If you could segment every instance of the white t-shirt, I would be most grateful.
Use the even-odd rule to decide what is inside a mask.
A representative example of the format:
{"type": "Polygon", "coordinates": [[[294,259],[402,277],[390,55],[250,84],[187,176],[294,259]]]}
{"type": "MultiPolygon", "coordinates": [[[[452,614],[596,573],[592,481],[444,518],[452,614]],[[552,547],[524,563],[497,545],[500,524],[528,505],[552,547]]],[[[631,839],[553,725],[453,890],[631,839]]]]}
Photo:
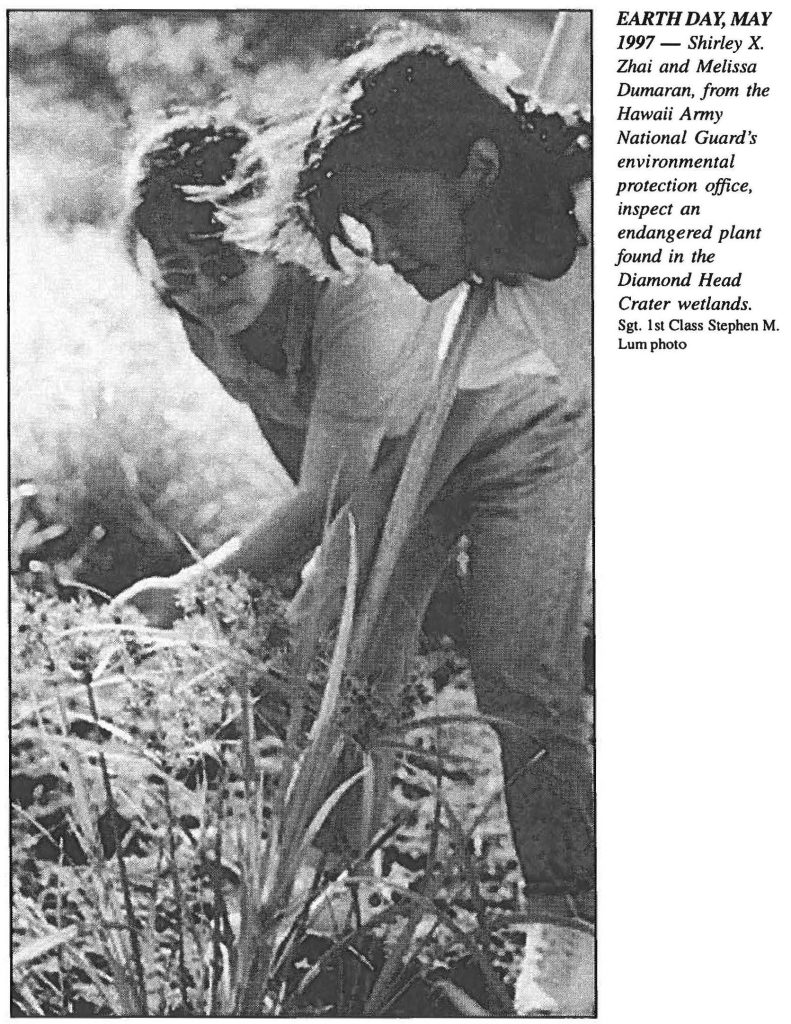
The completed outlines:
{"type": "MultiPolygon", "coordinates": [[[[321,304],[314,328],[314,350],[319,364],[318,385],[312,414],[380,422],[381,436],[400,436],[411,428],[425,403],[437,360],[460,314],[467,285],[462,285],[433,303],[427,302],[391,271],[372,267],[350,285],[331,286],[321,304]]],[[[514,287],[496,283],[492,302],[474,338],[459,381],[461,390],[477,390],[492,387],[517,375],[563,376],[576,387],[588,381],[591,343],[590,250],[582,249],[567,274],[552,282],[532,278],[514,287]]]]}
{"type": "MultiPolygon", "coordinates": [[[[247,355],[234,347],[233,338],[218,341],[202,329],[187,328],[193,348],[234,397],[281,423],[308,432],[308,458],[336,460],[345,447],[347,435],[363,446],[372,466],[383,438],[404,436],[414,424],[427,400],[440,352],[447,343],[462,307],[466,284],[430,304],[390,268],[369,263],[350,284],[333,279],[319,295],[313,326],[311,350],[315,388],[309,412],[295,403],[287,377],[252,363],[247,355]]],[[[461,390],[490,388],[516,375],[564,376],[575,390],[588,387],[591,340],[590,251],[582,248],[568,273],[554,282],[530,279],[516,287],[495,284],[493,301],[475,336],[460,378],[461,390]]]]}

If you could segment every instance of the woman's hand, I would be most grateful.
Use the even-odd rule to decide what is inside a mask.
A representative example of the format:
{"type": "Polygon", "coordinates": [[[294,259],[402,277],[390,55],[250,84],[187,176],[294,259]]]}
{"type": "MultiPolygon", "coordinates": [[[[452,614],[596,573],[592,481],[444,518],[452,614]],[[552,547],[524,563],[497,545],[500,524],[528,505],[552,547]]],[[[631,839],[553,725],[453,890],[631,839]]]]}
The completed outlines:
{"type": "Polygon", "coordinates": [[[150,577],[139,581],[119,594],[111,604],[111,608],[132,606],[143,614],[151,626],[162,628],[170,628],[183,613],[177,602],[179,592],[187,581],[181,573],[168,577],[150,577]]]}

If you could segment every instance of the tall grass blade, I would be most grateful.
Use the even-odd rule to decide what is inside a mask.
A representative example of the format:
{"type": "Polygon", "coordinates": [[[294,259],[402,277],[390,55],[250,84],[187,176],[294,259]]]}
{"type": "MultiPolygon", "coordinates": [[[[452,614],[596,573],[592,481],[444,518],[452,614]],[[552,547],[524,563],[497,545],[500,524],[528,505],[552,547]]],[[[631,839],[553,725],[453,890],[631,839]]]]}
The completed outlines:
{"type": "Polygon", "coordinates": [[[175,825],[169,783],[165,781],[163,795],[166,813],[166,822],[170,872],[173,889],[174,902],[176,917],[178,972],[178,988],[182,1003],[183,1011],[187,1012],[189,1008],[189,997],[187,989],[187,977],[185,943],[184,906],[181,882],[177,860],[175,825]]]}
{"type": "Polygon", "coordinates": [[[310,732],[308,746],[301,757],[291,782],[286,811],[286,826],[283,831],[285,848],[292,849],[302,846],[301,836],[323,802],[326,789],[326,780],[331,774],[342,749],[341,736],[337,713],[342,678],[352,634],[358,572],[358,561],[356,547],[356,525],[353,518],[349,513],[348,520],[350,551],[343,610],[319,712],[310,732]]]}
{"type": "Polygon", "coordinates": [[[77,937],[79,929],[76,924],[65,928],[55,929],[50,933],[27,942],[15,950],[13,954],[13,961],[16,968],[23,968],[55,949],[71,942],[77,937]]]}
{"type": "MultiPolygon", "coordinates": [[[[148,1016],[148,1005],[143,961],[140,945],[137,922],[135,917],[125,858],[122,847],[122,838],[119,827],[120,816],[112,787],[105,757],[102,749],[98,748],[97,753],[105,795],[110,816],[116,856],[117,860],[134,967],[142,1014],[148,1016]]],[[[84,681],[88,697],[89,705],[94,722],[98,725],[99,718],[91,683],[90,673],[86,671],[84,681]]]]}
{"type": "Polygon", "coordinates": [[[29,1016],[48,1017],[47,1012],[36,999],[28,983],[24,981],[17,984],[17,993],[18,997],[29,1010],[29,1016]]]}
{"type": "MultiPolygon", "coordinates": [[[[273,814],[272,826],[277,827],[277,836],[270,834],[266,859],[266,876],[258,902],[256,933],[251,936],[250,947],[240,968],[240,982],[235,1011],[244,1015],[260,1014],[266,1000],[266,982],[279,940],[277,925],[290,913],[289,896],[304,857],[323,822],[345,792],[363,776],[360,772],[327,798],[327,779],[338,759],[344,743],[338,719],[338,708],[343,673],[352,631],[357,581],[356,527],[350,514],[348,520],[350,551],[343,611],[319,711],[308,736],[308,743],[287,782],[277,823],[273,814]]],[[[308,645],[316,639],[315,624],[307,622],[308,645]]],[[[298,646],[298,657],[305,658],[305,637],[298,646]]]]}
{"type": "Polygon", "coordinates": [[[311,732],[311,739],[318,744],[333,722],[349,645],[351,640],[357,587],[358,569],[358,561],[356,547],[356,525],[352,515],[348,513],[348,523],[350,554],[347,574],[345,598],[336,642],[333,653],[319,714],[311,732]]]}
{"type": "Polygon", "coordinates": [[[364,656],[372,638],[395,567],[420,505],[422,489],[441,435],[455,398],[462,368],[477,328],[483,320],[491,300],[491,285],[468,285],[463,307],[453,331],[448,350],[437,375],[433,403],[423,411],[389,510],[374,564],[366,588],[351,655],[351,665],[353,670],[364,656]]]}
{"type": "Polygon", "coordinates": [[[448,979],[432,979],[431,984],[443,994],[455,1007],[463,1017],[486,1017],[491,1015],[464,991],[448,979]]]}
{"type": "Polygon", "coordinates": [[[223,850],[222,845],[223,817],[223,788],[225,780],[226,766],[223,758],[218,779],[214,847],[214,862],[211,875],[212,883],[212,927],[210,1005],[211,1016],[217,1016],[220,1008],[220,983],[223,967],[220,939],[220,932],[224,903],[222,896],[221,879],[223,850]]]}
{"type": "Polygon", "coordinates": [[[316,814],[306,831],[298,853],[302,855],[309,849],[332,810],[338,803],[346,792],[370,772],[370,767],[363,767],[337,787],[327,798],[316,814]]]}

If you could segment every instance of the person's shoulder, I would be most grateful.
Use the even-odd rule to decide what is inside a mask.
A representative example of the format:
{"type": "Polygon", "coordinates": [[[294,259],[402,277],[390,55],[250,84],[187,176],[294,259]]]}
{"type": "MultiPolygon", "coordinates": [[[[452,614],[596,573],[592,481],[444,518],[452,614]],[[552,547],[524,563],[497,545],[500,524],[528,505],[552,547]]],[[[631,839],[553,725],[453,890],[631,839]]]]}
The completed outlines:
{"type": "Polygon", "coordinates": [[[329,310],[350,312],[371,309],[400,311],[411,317],[422,317],[429,305],[415,289],[395,273],[392,268],[369,261],[364,264],[353,277],[333,279],[328,285],[322,297],[322,306],[329,310]]]}
{"type": "Polygon", "coordinates": [[[201,358],[211,347],[211,343],[212,339],[210,331],[198,322],[193,320],[178,313],[179,321],[192,351],[201,358]]]}

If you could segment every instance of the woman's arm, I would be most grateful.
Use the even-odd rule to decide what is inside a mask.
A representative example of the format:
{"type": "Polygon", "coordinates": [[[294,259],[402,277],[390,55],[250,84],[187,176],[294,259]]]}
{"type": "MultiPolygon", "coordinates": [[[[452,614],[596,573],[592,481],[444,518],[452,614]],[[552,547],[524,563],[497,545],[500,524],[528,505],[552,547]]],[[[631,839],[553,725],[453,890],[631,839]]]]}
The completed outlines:
{"type": "Polygon", "coordinates": [[[298,489],[264,514],[239,536],[228,541],[203,560],[177,574],[182,583],[191,581],[209,571],[232,574],[239,571],[263,581],[294,562],[307,556],[320,543],[326,499],[322,493],[298,489]]]}
{"type": "Polygon", "coordinates": [[[142,612],[153,626],[169,628],[181,613],[177,600],[183,586],[194,583],[210,572],[233,574],[240,571],[264,582],[283,569],[307,556],[321,541],[324,524],[329,514],[344,504],[354,489],[365,485],[372,462],[373,443],[370,424],[333,421],[325,417],[314,417],[309,430],[301,482],[296,490],[262,515],[241,535],[230,540],[200,561],[169,577],[154,577],[141,580],[117,596],[113,603],[116,607],[130,605],[142,612]]]}
{"type": "Polygon", "coordinates": [[[324,518],[324,497],[317,493],[297,490],[262,516],[240,536],[227,542],[204,559],[169,577],[151,577],[139,581],[119,594],[113,601],[114,607],[131,606],[137,608],[153,627],[169,628],[182,613],[178,603],[178,594],[184,586],[198,581],[208,573],[215,572],[232,574],[240,570],[264,582],[280,569],[308,554],[320,541],[324,518]]]}
{"type": "Polygon", "coordinates": [[[177,575],[187,582],[208,570],[229,573],[240,571],[263,581],[295,562],[304,558],[321,542],[324,523],[346,502],[354,490],[364,485],[370,474],[378,447],[378,424],[356,423],[314,415],[309,426],[300,482],[295,491],[269,510],[241,535],[227,542],[200,562],[177,575]]]}
{"type": "Polygon", "coordinates": [[[297,490],[257,520],[239,537],[231,540],[200,562],[171,577],[143,580],[116,597],[116,604],[134,604],[155,624],[169,626],[179,615],[175,599],[180,588],[210,570],[231,573],[241,570],[263,581],[308,553],[320,542],[324,523],[359,488],[364,488],[374,465],[387,422],[388,404],[393,398],[393,376],[402,362],[402,353],[425,318],[426,305],[411,288],[387,270],[372,265],[353,285],[336,285],[324,295],[314,328],[314,348],[319,357],[319,377],[297,490]]]}

